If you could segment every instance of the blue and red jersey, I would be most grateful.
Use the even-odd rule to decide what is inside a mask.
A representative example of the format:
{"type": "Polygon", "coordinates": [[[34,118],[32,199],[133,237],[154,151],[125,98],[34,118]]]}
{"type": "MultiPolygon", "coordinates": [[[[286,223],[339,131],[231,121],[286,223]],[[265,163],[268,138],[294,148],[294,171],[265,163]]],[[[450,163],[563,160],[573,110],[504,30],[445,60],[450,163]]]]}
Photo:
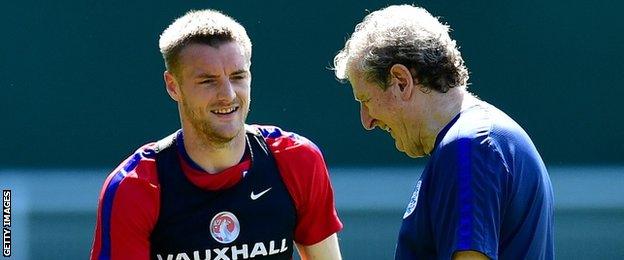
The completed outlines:
{"type": "MultiPolygon", "coordinates": [[[[111,173],[104,183],[100,196],[95,237],[90,259],[150,259],[150,238],[158,221],[161,208],[161,193],[155,153],[157,143],[149,143],[140,148],[111,173]]],[[[324,160],[318,147],[305,138],[296,134],[283,131],[277,127],[253,125],[261,134],[273,156],[281,177],[292,200],[296,213],[296,221],[293,233],[295,242],[302,245],[311,245],[319,242],[342,229],[342,225],[336,213],[333,192],[324,160]]],[[[204,171],[189,158],[182,144],[177,150],[180,166],[187,180],[195,186],[207,191],[218,191],[231,188],[240,183],[252,163],[249,156],[244,156],[240,163],[216,174],[210,174],[204,171]]]]}

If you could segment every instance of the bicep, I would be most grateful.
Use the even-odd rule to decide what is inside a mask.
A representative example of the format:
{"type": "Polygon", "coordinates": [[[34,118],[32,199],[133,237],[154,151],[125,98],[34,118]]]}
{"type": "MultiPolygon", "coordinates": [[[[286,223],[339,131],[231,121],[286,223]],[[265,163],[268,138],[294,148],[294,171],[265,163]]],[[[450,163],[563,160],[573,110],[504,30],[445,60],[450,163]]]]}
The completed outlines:
{"type": "Polygon", "coordinates": [[[134,259],[149,259],[150,253],[150,242],[149,237],[157,218],[158,210],[158,193],[156,189],[136,179],[129,178],[125,178],[117,183],[106,187],[100,200],[100,207],[96,236],[96,240],[99,241],[99,247],[92,257],[101,256],[117,259],[129,258],[134,259]],[[110,187],[116,187],[111,190],[110,187]]]}
{"type": "Polygon", "coordinates": [[[497,255],[498,235],[500,231],[501,208],[504,203],[504,190],[507,173],[500,163],[496,153],[486,146],[482,146],[475,142],[460,140],[456,149],[449,149],[444,154],[444,160],[440,160],[436,167],[427,203],[431,206],[432,229],[435,236],[437,250],[446,257],[450,257],[454,252],[472,250],[484,252],[488,255],[497,255]]]}
{"type": "Polygon", "coordinates": [[[334,195],[329,176],[324,160],[320,151],[311,144],[300,145],[285,152],[275,154],[277,163],[283,179],[290,194],[293,199],[297,213],[297,223],[294,232],[294,241],[303,245],[308,245],[315,244],[340,230],[342,226],[335,209],[334,195]]]}

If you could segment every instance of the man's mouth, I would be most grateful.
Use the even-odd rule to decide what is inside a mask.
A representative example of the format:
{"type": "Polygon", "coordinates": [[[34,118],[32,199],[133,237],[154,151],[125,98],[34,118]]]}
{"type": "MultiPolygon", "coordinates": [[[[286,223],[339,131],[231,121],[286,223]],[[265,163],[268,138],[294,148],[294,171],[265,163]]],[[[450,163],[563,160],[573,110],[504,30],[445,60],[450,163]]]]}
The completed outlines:
{"type": "Polygon", "coordinates": [[[382,126],[378,126],[381,127],[379,128],[390,133],[391,132],[391,128],[386,125],[382,126]]]}
{"type": "Polygon", "coordinates": [[[231,114],[235,112],[239,109],[239,106],[233,106],[235,107],[224,108],[213,110],[210,111],[214,114],[221,115],[226,115],[231,114]]]}

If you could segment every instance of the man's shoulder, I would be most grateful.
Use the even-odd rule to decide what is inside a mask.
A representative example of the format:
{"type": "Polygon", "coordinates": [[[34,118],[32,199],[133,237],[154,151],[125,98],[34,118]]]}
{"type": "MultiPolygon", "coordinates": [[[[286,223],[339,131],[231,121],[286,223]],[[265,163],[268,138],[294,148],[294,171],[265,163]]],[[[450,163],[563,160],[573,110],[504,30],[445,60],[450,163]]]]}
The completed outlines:
{"type": "Polygon", "coordinates": [[[445,131],[442,136],[437,138],[441,138],[436,148],[441,152],[458,149],[461,147],[466,148],[481,144],[487,141],[493,126],[493,122],[490,113],[489,108],[479,105],[463,111],[447,125],[445,131]]]}
{"type": "Polygon", "coordinates": [[[506,153],[510,150],[524,151],[535,150],[534,146],[531,139],[525,130],[511,117],[503,111],[488,103],[484,102],[470,110],[462,113],[462,118],[457,131],[459,134],[454,139],[470,139],[475,145],[490,146],[502,153],[506,153]]]}
{"type": "Polygon", "coordinates": [[[450,145],[456,145],[460,143],[470,142],[477,145],[486,143],[490,141],[511,142],[526,138],[526,134],[522,127],[504,112],[492,105],[481,100],[478,104],[463,111],[459,114],[446,133],[443,137],[440,144],[441,146],[450,145]]]}
{"type": "Polygon", "coordinates": [[[155,162],[157,143],[153,142],[142,146],[129,156],[110,173],[105,183],[105,189],[115,188],[121,185],[130,185],[135,186],[135,185],[155,188],[158,187],[158,179],[156,171],[156,160],[155,162]]]}
{"type": "Polygon", "coordinates": [[[306,154],[321,154],[320,149],[312,141],[305,137],[294,132],[284,130],[280,127],[269,125],[260,125],[254,124],[247,127],[256,130],[265,140],[271,151],[275,154],[280,154],[282,153],[308,155],[306,154]]]}
{"type": "Polygon", "coordinates": [[[458,167],[462,164],[471,160],[488,158],[485,160],[492,162],[501,159],[499,153],[492,145],[492,131],[496,126],[499,115],[499,110],[485,102],[479,101],[477,104],[464,110],[451,121],[444,131],[432,155],[431,163],[445,167],[458,167]]]}
{"type": "Polygon", "coordinates": [[[448,163],[448,158],[455,158],[459,164],[461,158],[473,160],[477,159],[497,165],[503,165],[507,171],[512,171],[513,167],[514,157],[520,154],[524,156],[529,155],[535,158],[536,162],[541,160],[537,151],[529,136],[519,124],[504,112],[497,108],[485,102],[481,102],[480,104],[471,108],[461,112],[456,121],[451,125],[439,144],[436,148],[436,156],[431,157],[435,159],[439,159],[442,164],[448,163]]]}

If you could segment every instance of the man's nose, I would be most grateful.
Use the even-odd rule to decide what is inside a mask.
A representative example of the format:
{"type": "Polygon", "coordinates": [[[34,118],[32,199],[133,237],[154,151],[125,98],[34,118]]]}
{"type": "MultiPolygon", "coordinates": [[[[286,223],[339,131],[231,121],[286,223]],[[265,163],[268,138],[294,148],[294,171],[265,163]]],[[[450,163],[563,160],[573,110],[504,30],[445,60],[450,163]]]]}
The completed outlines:
{"type": "Polygon", "coordinates": [[[370,130],[374,129],[374,121],[375,121],[370,115],[368,111],[368,109],[365,105],[360,103],[360,116],[362,125],[366,130],[370,130]]]}
{"type": "Polygon", "coordinates": [[[236,95],[235,90],[234,92],[234,87],[230,81],[226,80],[220,87],[218,92],[217,94],[217,98],[221,101],[231,102],[231,101],[235,99],[236,95]]]}

